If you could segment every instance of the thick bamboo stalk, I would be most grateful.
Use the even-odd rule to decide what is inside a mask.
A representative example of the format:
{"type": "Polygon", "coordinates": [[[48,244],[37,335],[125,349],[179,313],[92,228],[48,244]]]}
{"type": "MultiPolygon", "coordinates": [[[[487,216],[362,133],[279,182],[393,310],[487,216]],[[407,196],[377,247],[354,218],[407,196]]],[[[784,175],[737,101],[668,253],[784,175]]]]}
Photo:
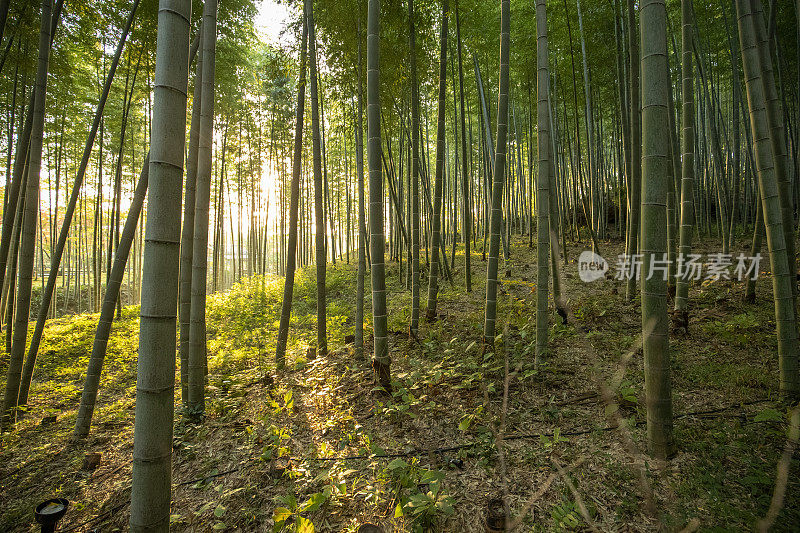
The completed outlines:
{"type": "Polygon", "coordinates": [[[672,430],[673,413],[672,409],[666,272],[659,272],[655,266],[657,261],[663,261],[667,251],[667,193],[669,188],[670,132],[664,126],[668,124],[669,74],[666,34],[666,8],[664,0],[643,0],[640,10],[641,30],[642,122],[641,198],[642,218],[641,246],[642,264],[642,337],[647,415],[647,438],[650,455],[664,460],[674,454],[674,442],[672,430]]]}
{"type": "Polygon", "coordinates": [[[494,159],[490,228],[491,234],[488,258],[487,273],[485,319],[483,337],[484,347],[490,347],[494,345],[496,325],[497,307],[498,265],[501,235],[503,187],[504,183],[507,143],[509,78],[510,50],[510,0],[502,0],[501,7],[500,60],[498,107],[497,118],[497,148],[494,159]]]}
{"type": "Polygon", "coordinates": [[[150,165],[148,203],[143,272],[133,456],[133,474],[130,513],[130,528],[132,532],[169,530],[175,370],[175,349],[178,291],[180,231],[180,206],[184,157],[191,2],[187,0],[161,0],[159,6],[150,165]]]}
{"type": "Polygon", "coordinates": [[[379,47],[380,37],[380,0],[368,0],[367,48],[367,96],[369,185],[370,205],[369,211],[370,233],[373,325],[374,339],[374,352],[372,364],[380,384],[387,391],[391,390],[390,358],[388,341],[384,254],[383,185],[380,156],[381,150],[381,126],[379,85],[380,65],[379,47]]]}
{"type": "Polygon", "coordinates": [[[42,161],[42,154],[45,114],[45,101],[52,29],[51,12],[52,0],[42,0],[39,46],[39,50],[32,111],[33,118],[29,148],[28,175],[26,187],[19,257],[15,320],[3,408],[1,415],[0,428],[7,429],[15,422],[23,363],[27,339],[34,260],[36,229],[39,207],[39,184],[42,161]]]}
{"type": "Polygon", "coordinates": [[[542,362],[547,358],[548,338],[548,306],[550,267],[551,260],[550,237],[551,232],[550,177],[552,168],[549,93],[550,82],[549,69],[549,54],[546,4],[545,0],[537,0],[536,5],[537,49],[537,124],[538,172],[536,180],[537,191],[536,198],[537,226],[537,276],[536,289],[537,299],[536,322],[536,362],[542,362]]]}
{"type": "MultiPolygon", "coordinates": [[[[448,16],[449,4],[448,0],[442,0],[442,15],[440,31],[440,50],[437,125],[436,171],[434,190],[432,231],[431,236],[431,257],[426,318],[432,322],[436,317],[436,311],[438,294],[439,256],[437,249],[443,244],[441,240],[442,196],[444,177],[444,167],[446,154],[445,137],[445,108],[446,86],[448,16]]],[[[447,268],[447,261],[442,248],[443,267],[447,268]]]]}

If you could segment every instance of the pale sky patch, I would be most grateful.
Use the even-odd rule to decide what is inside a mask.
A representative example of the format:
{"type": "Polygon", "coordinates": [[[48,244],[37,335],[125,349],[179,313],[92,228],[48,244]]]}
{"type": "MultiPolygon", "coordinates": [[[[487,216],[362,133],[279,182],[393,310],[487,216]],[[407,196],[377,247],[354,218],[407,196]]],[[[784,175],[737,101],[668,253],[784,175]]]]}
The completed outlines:
{"type": "Polygon", "coordinates": [[[289,10],[285,4],[279,4],[273,0],[262,0],[258,10],[255,22],[256,29],[265,39],[275,43],[286,42],[291,35],[286,34],[282,39],[280,35],[285,28],[290,19],[290,14],[289,10]]]}

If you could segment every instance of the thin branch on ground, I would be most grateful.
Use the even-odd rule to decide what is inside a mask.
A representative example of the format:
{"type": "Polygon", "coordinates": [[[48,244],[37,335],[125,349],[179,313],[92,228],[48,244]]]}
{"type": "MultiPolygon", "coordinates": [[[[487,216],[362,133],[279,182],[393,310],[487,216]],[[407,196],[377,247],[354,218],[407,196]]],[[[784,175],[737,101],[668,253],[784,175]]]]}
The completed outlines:
{"type": "Polygon", "coordinates": [[[591,531],[598,531],[598,530],[587,509],[580,494],[572,481],[562,467],[556,458],[552,457],[551,460],[554,465],[572,494],[575,500],[576,505],[581,515],[591,531]]]}
{"type": "Polygon", "coordinates": [[[782,455],[778,463],[776,477],[775,487],[768,512],[764,518],[758,522],[757,529],[761,532],[767,532],[774,524],[778,514],[783,507],[791,461],[800,436],[800,404],[792,410],[787,441],[782,455]]]}

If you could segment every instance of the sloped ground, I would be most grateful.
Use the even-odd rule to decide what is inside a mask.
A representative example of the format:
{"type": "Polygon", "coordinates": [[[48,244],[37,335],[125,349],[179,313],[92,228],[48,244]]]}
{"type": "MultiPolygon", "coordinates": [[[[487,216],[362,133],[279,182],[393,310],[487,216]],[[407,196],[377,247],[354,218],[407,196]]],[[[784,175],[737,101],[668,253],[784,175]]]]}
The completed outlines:
{"type": "MultiPolygon", "coordinates": [[[[535,334],[535,253],[521,240],[513,242],[509,278],[503,280],[498,341],[494,353],[481,354],[485,264],[474,254],[473,293],[463,291],[463,255],[456,258],[456,287],[443,281],[438,321],[421,325],[419,341],[407,338],[411,298],[399,278],[399,264],[389,265],[390,325],[395,389],[391,397],[376,391],[367,359],[357,357],[344,338],[353,331],[355,268],[341,263],[328,269],[330,355],[309,360],[307,348],[315,340],[314,283],[312,270],[297,277],[288,371],[274,376],[273,359],[282,281],[253,279],[209,300],[209,379],[206,421],[201,425],[185,424],[177,411],[174,445],[173,531],[268,531],[285,519],[285,532],[312,523],[317,531],[354,531],[364,522],[380,523],[387,531],[483,531],[489,501],[507,493],[512,515],[525,521],[522,530],[583,530],[621,531],[751,529],[769,510],[781,456],[787,441],[787,407],[777,402],[777,355],[769,278],[762,275],[755,306],[741,305],[742,284],[728,281],[693,286],[690,334],[672,338],[676,457],[662,465],[645,456],[642,359],[637,344],[641,326],[638,304],[625,302],[620,281],[580,282],[573,261],[564,268],[564,289],[570,312],[568,325],[551,318],[549,361],[540,369],[533,365],[535,334]]],[[[48,327],[27,417],[0,440],[0,531],[34,531],[32,510],[37,502],[56,495],[72,500],[62,531],[126,530],[130,481],[138,308],[128,308],[114,329],[91,437],[81,444],[69,441],[97,315],[86,315],[54,321],[48,327]],[[93,472],[81,469],[86,452],[102,452],[102,463],[93,472]],[[56,413],[56,423],[41,425],[42,418],[56,413]]],[[[789,464],[789,483],[773,530],[792,531],[800,521],[800,491],[796,459],[789,464]]],[[[621,245],[603,242],[603,253],[612,263],[621,245]]],[[[581,249],[571,246],[568,257],[576,258],[581,249]]]]}

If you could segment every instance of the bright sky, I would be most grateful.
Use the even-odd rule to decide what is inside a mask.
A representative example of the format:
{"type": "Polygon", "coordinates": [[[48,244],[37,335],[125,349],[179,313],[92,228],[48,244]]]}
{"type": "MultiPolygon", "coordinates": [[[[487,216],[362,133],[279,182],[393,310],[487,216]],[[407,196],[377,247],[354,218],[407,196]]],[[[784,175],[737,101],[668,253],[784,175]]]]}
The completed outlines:
{"type": "MultiPolygon", "coordinates": [[[[292,36],[288,33],[281,38],[281,33],[285,30],[287,23],[290,19],[290,12],[285,4],[279,4],[274,0],[262,0],[259,6],[255,24],[256,29],[264,40],[276,43],[287,43],[292,36]]],[[[277,199],[274,188],[275,177],[269,169],[269,165],[265,162],[262,172],[262,190],[270,197],[269,228],[268,232],[272,234],[272,227],[277,216],[277,199]]],[[[228,216],[233,216],[235,220],[238,215],[237,210],[228,211],[228,216]]]]}
{"type": "Polygon", "coordinates": [[[290,15],[286,5],[282,4],[278,4],[275,0],[262,0],[255,23],[256,28],[264,37],[275,42],[287,41],[286,36],[281,40],[280,34],[285,28],[290,15]]]}

